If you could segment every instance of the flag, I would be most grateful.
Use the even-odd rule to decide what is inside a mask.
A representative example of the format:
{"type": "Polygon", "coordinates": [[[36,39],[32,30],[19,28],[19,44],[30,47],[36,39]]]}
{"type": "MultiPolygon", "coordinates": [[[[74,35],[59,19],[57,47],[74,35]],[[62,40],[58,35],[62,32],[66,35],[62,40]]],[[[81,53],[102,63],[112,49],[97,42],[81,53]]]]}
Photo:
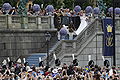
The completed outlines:
{"type": "Polygon", "coordinates": [[[103,24],[104,38],[104,45],[103,52],[103,56],[113,56],[114,52],[114,35],[113,31],[114,27],[113,29],[113,23],[112,19],[103,19],[103,24]]]}

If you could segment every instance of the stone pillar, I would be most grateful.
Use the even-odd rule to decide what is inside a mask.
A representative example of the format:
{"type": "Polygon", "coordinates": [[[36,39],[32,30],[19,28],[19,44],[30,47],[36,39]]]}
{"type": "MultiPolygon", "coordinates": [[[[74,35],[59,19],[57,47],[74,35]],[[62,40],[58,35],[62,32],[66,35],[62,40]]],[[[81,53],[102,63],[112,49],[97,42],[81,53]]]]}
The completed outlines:
{"type": "Polygon", "coordinates": [[[37,16],[37,27],[38,29],[42,29],[41,22],[41,17],[37,16]]]}
{"type": "Polygon", "coordinates": [[[51,29],[52,28],[53,30],[54,26],[54,16],[50,16],[48,17],[48,21],[49,27],[47,28],[51,29]]]}
{"type": "Polygon", "coordinates": [[[28,17],[24,16],[21,16],[21,28],[23,29],[27,29],[28,27],[28,17]]]}
{"type": "Polygon", "coordinates": [[[12,22],[11,15],[10,17],[7,13],[6,18],[6,22],[7,28],[8,30],[11,26],[12,22]]]}
{"type": "Polygon", "coordinates": [[[50,16],[50,28],[52,28],[53,30],[54,26],[54,16],[50,16]]]}

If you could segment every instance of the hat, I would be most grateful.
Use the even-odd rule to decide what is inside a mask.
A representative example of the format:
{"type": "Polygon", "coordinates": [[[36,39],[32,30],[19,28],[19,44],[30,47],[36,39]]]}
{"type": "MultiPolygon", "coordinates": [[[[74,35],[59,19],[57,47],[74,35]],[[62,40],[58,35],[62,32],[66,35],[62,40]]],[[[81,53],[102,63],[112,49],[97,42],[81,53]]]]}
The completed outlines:
{"type": "Polygon", "coordinates": [[[52,71],[53,73],[57,73],[59,71],[57,69],[53,69],[52,71]]]}
{"type": "Polygon", "coordinates": [[[28,72],[32,72],[32,69],[29,69],[28,72]]]}
{"type": "Polygon", "coordinates": [[[58,70],[62,70],[62,67],[58,67],[58,70]]]}

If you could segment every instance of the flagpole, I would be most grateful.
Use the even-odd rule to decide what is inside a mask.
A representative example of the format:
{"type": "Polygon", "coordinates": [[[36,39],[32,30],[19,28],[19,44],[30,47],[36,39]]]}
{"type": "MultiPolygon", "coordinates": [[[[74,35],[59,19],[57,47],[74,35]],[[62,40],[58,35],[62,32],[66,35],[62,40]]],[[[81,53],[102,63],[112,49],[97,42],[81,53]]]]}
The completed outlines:
{"type": "Polygon", "coordinates": [[[114,42],[113,48],[114,52],[113,53],[113,66],[116,66],[116,56],[115,51],[116,53],[115,48],[115,1],[113,0],[112,1],[113,5],[112,3],[113,7],[113,44],[114,42]]]}
{"type": "MultiPolygon", "coordinates": [[[[98,27],[98,25],[96,26],[96,65],[97,65],[97,27],[98,27]]],[[[97,23],[98,24],[98,23],[97,23]]]]}

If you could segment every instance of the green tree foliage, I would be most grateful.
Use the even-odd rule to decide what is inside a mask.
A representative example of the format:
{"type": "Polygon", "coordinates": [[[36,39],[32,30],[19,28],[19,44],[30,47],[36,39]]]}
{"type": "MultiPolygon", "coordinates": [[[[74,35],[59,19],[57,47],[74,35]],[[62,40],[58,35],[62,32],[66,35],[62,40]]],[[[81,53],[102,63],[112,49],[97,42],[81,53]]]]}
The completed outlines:
{"type": "Polygon", "coordinates": [[[75,7],[77,5],[81,6],[82,9],[85,9],[86,6],[91,5],[93,5],[89,3],[91,2],[88,0],[75,0],[75,3],[74,1],[75,7]]]}
{"type": "MultiPolygon", "coordinates": [[[[94,0],[34,0],[34,2],[33,3],[41,5],[42,4],[44,4],[44,8],[49,4],[53,5],[55,8],[61,8],[61,7],[64,3],[64,8],[68,8],[72,9],[75,7],[73,6],[79,5],[83,8],[81,9],[85,9],[85,7],[89,5],[92,6],[93,6],[93,4],[94,0]],[[63,1],[63,2],[62,3],[62,1],[63,1]]],[[[3,3],[8,2],[13,6],[16,6],[18,0],[0,0],[0,5],[2,8],[3,3]]],[[[112,0],[103,0],[107,7],[111,7],[112,5],[112,0]]],[[[98,0],[96,0],[96,1],[97,1],[98,0]]]]}
{"type": "Polygon", "coordinates": [[[74,7],[74,0],[64,0],[63,2],[64,4],[64,8],[66,8],[73,9],[74,7]]]}
{"type": "Polygon", "coordinates": [[[0,4],[1,6],[5,3],[10,3],[12,7],[13,5],[15,7],[17,3],[18,0],[0,0],[0,4]]]}
{"type": "Polygon", "coordinates": [[[39,4],[40,5],[44,3],[44,1],[42,0],[34,0],[33,4],[34,3],[35,4],[39,4]]]}
{"type": "Polygon", "coordinates": [[[62,8],[60,7],[64,4],[60,1],[62,0],[58,0],[57,5],[56,9],[57,8],[62,8]]]}
{"type": "Polygon", "coordinates": [[[61,0],[51,0],[51,3],[50,4],[52,5],[57,9],[61,8],[62,5],[61,0]]]}
{"type": "Polygon", "coordinates": [[[106,5],[107,7],[111,7],[112,5],[112,0],[103,0],[103,1],[106,5]]]}
{"type": "Polygon", "coordinates": [[[0,1],[0,8],[2,5],[3,1],[1,0],[0,1]]]}

